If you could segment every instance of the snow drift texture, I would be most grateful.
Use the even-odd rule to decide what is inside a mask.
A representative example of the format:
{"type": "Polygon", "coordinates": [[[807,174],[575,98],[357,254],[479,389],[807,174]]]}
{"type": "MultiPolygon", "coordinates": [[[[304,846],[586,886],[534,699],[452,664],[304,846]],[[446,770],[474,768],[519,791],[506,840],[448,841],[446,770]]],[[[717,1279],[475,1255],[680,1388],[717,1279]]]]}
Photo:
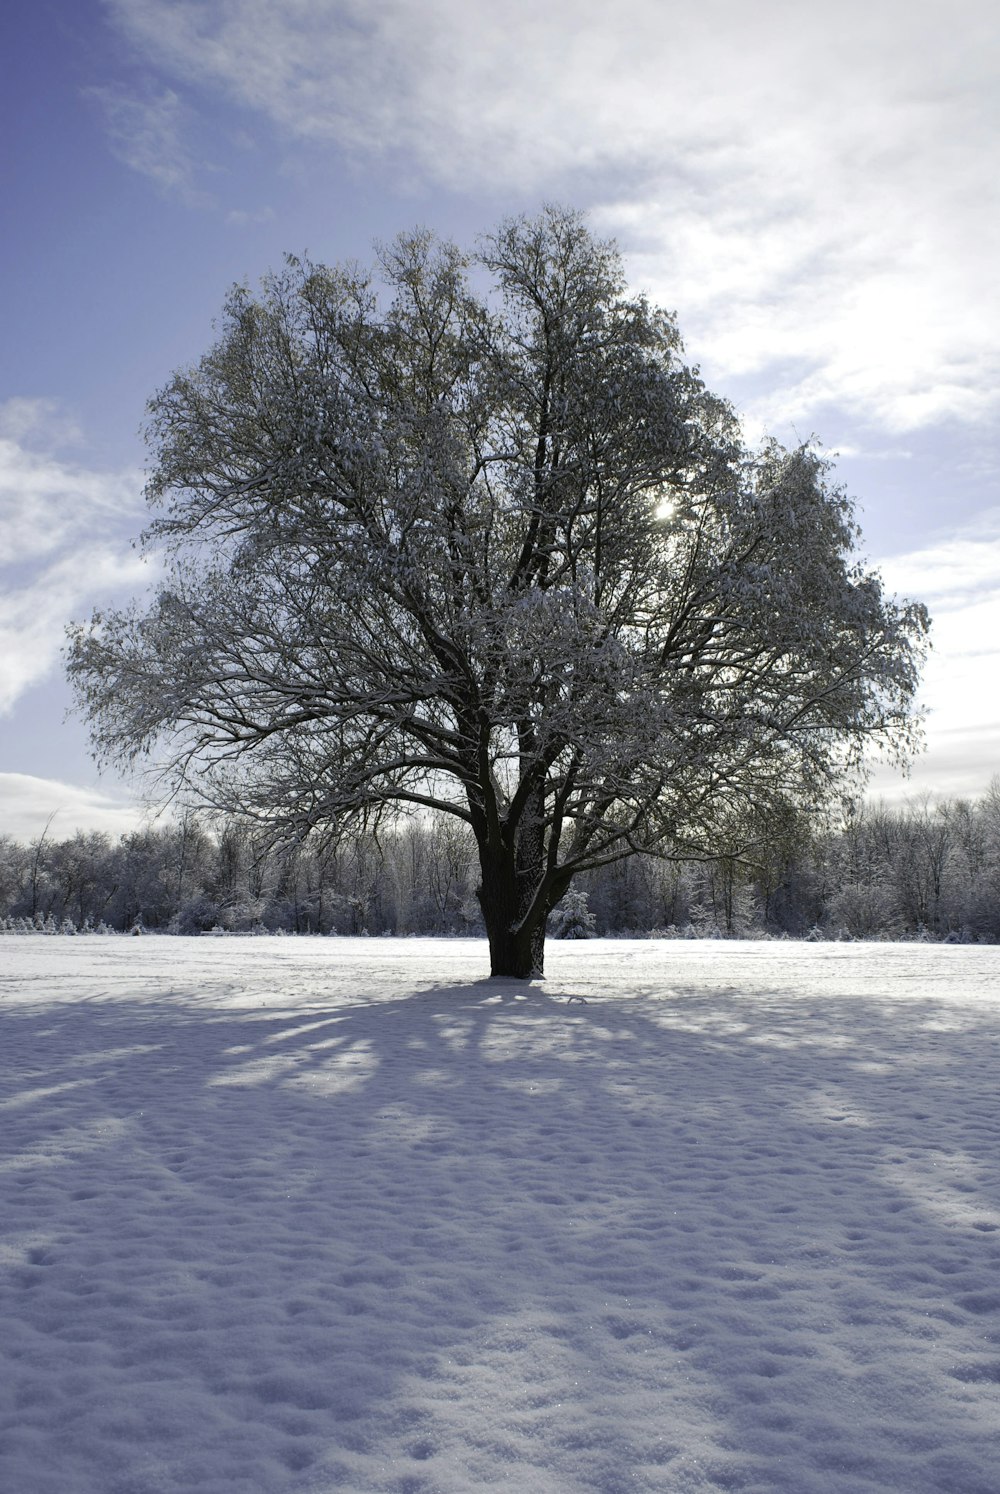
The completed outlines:
{"type": "Polygon", "coordinates": [[[999,950],[901,946],[592,943],[552,948],[544,987],[480,981],[484,946],[461,941],[46,940],[5,940],[0,969],[0,1225],[0,1487],[22,1494],[320,1494],[325,1491],[613,1490],[997,1494],[1000,1450],[999,950]]]}

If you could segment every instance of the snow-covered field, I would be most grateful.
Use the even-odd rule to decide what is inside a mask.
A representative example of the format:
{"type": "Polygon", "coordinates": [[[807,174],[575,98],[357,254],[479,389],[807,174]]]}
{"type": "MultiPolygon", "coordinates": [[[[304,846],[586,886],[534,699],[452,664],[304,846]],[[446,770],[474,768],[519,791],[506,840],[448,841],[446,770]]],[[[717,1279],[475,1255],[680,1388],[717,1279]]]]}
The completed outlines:
{"type": "Polygon", "coordinates": [[[1000,1463],[1000,948],[608,941],[548,946],[548,980],[532,986],[484,981],[486,946],[469,941],[26,938],[0,940],[0,1487],[8,1494],[316,1494],[331,1490],[462,1494],[499,1485],[520,1491],[788,1491],[792,1494],[999,1494],[1000,1463]]]}

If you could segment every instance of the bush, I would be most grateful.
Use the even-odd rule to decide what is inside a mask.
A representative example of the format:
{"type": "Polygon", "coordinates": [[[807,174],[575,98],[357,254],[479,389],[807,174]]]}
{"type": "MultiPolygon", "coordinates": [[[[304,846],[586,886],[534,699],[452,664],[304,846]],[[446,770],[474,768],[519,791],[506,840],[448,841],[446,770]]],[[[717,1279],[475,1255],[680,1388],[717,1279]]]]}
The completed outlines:
{"type": "Polygon", "coordinates": [[[585,939],[595,937],[596,921],[595,915],[590,911],[586,891],[572,890],[567,892],[549,917],[548,932],[552,937],[562,939],[585,939]]]}

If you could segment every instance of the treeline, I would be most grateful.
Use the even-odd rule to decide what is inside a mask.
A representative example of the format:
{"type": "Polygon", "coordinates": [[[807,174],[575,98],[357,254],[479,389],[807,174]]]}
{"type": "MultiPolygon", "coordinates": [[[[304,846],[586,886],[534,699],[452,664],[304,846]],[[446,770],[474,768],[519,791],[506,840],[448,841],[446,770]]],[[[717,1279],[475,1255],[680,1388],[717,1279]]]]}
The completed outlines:
{"type": "MultiPolygon", "coordinates": [[[[243,932],[409,935],[481,932],[475,847],[459,823],[441,816],[335,847],[268,848],[248,825],[232,821],[214,833],[189,816],[173,824],[129,834],[115,842],[102,833],[82,833],[61,841],[47,834],[27,845],[0,836],[0,932],[125,932],[135,928],[166,933],[243,932]]],[[[1000,941],[1000,778],[982,800],[860,807],[836,830],[785,840],[749,863],[728,859],[680,864],[637,856],[581,878],[550,919],[550,933],[564,938],[589,934],[734,937],[921,938],[987,942],[1000,941]]]]}

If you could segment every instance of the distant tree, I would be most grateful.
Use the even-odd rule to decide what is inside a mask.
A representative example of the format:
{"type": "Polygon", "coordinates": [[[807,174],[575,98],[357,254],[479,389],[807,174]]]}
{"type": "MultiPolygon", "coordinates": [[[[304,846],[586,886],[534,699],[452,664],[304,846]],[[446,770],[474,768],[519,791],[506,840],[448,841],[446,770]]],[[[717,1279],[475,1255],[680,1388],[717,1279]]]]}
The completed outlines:
{"type": "Polygon", "coordinates": [[[905,754],[913,744],[911,705],[927,618],[922,606],[893,602],[851,556],[857,533],[850,505],[813,449],[746,451],[733,413],[684,363],[673,317],[626,290],[619,257],[572,213],[548,208],[537,219],[508,221],[471,258],[419,231],[380,252],[381,288],[364,273],[291,260],[256,295],[237,287],[227,301],[219,340],[194,369],[178,373],[151,402],[149,500],[159,512],[145,538],[173,558],[151,606],[99,614],[71,634],[68,668],[99,756],[131,762],[154,753],[169,780],[196,801],[252,816],[276,834],[341,833],[407,806],[435,807],[471,827],[479,853],[479,896],[495,974],[523,977],[542,970],[545,922],[577,873],[640,852],[741,854],[747,829],[794,804],[820,805],[872,740],[905,754]]]}
{"type": "Polygon", "coordinates": [[[48,816],[41,834],[31,848],[30,873],[30,901],[29,916],[33,921],[40,912],[40,901],[46,886],[46,843],[55,812],[48,816]]]}
{"type": "Polygon", "coordinates": [[[3,834],[0,838],[0,912],[6,914],[17,904],[27,879],[29,859],[28,851],[10,836],[3,834]]]}
{"type": "Polygon", "coordinates": [[[64,921],[68,920],[76,927],[98,923],[104,915],[116,891],[114,851],[109,837],[103,833],[78,831],[71,839],[50,846],[48,860],[49,881],[58,889],[54,904],[64,921]]]}
{"type": "Polygon", "coordinates": [[[944,805],[934,805],[927,794],[910,801],[905,812],[897,817],[899,848],[896,864],[896,891],[908,924],[936,935],[945,931],[942,921],[942,898],[952,850],[953,833],[950,815],[944,805]]]}
{"type": "Polygon", "coordinates": [[[562,939],[585,939],[593,936],[596,930],[596,918],[589,908],[587,894],[581,890],[571,890],[566,893],[558,906],[554,909],[550,919],[550,931],[554,937],[562,939]]]}

